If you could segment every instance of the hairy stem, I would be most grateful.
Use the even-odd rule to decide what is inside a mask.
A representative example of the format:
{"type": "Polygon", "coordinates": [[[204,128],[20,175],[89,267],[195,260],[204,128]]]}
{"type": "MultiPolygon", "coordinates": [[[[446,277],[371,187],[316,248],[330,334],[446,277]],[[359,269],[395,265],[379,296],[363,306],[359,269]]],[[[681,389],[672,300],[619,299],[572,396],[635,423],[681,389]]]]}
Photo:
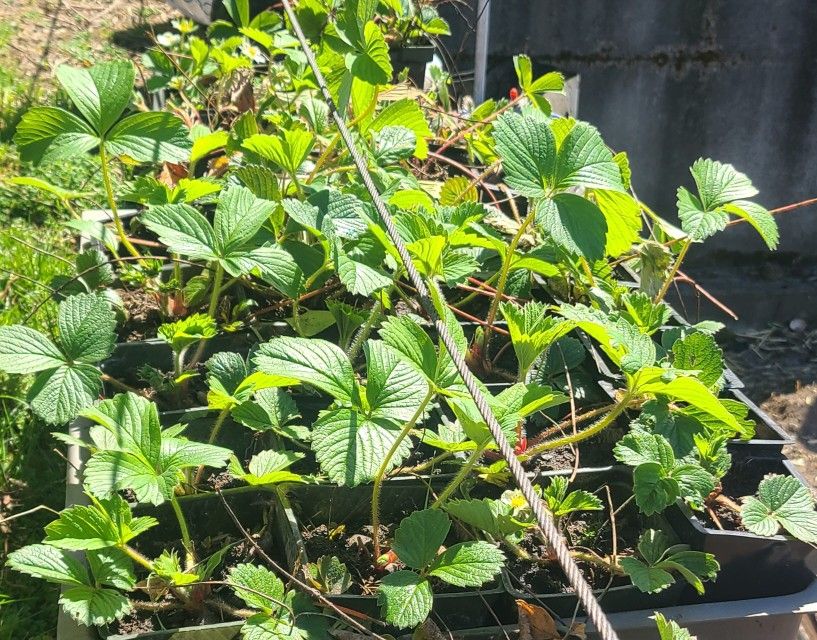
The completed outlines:
{"type": "MultiPolygon", "coordinates": [[[[208,307],[208,315],[215,320],[224,276],[224,270],[220,263],[216,263],[213,279],[211,295],[208,307]]],[[[203,339],[199,341],[197,349],[191,362],[191,366],[197,364],[200,360],[203,354],[207,341],[203,339]]]]}
{"type": "Polygon", "coordinates": [[[452,480],[445,488],[433,504],[432,508],[440,508],[444,503],[454,492],[470,473],[473,468],[480,459],[484,451],[488,444],[487,440],[485,444],[479,445],[471,454],[464,465],[460,469],[452,480]]]}
{"type": "Polygon", "coordinates": [[[379,299],[373,305],[369,315],[364,325],[360,328],[347,352],[350,361],[354,361],[363,345],[382,315],[382,305],[379,299]]]}
{"type": "Polygon", "coordinates": [[[175,495],[171,495],[170,502],[178,522],[182,539],[182,542],[186,552],[185,567],[188,570],[195,566],[196,560],[193,546],[185,517],[177,499],[175,495]]]}
{"type": "Polygon", "coordinates": [[[615,421],[628,407],[634,393],[629,390],[619,403],[603,418],[585,430],[574,433],[552,441],[542,443],[537,449],[537,453],[554,449],[588,439],[596,435],[602,431],[615,421]]]}
{"type": "Polygon", "coordinates": [[[399,434],[390,447],[375,475],[372,496],[371,512],[372,520],[372,536],[374,548],[374,558],[376,563],[380,555],[379,527],[380,523],[380,496],[384,477],[394,456],[403,442],[415,425],[434,395],[434,386],[429,386],[428,392],[409,421],[405,423],[399,434]]]}
{"type": "Polygon", "coordinates": [[[654,301],[656,304],[663,300],[676,276],[681,265],[692,243],[691,239],[686,239],[679,252],[674,263],[654,301]]]}
{"type": "Polygon", "coordinates": [[[132,256],[140,260],[142,256],[128,238],[118,212],[113,190],[107,154],[104,142],[99,145],[99,151],[102,177],[108,203],[111,212],[117,235],[121,243],[132,256]]]}
{"type": "Polygon", "coordinates": [[[533,221],[535,214],[535,208],[531,207],[531,209],[519,227],[516,233],[512,239],[506,251],[500,272],[495,295],[491,303],[486,322],[482,347],[483,358],[487,359],[489,346],[492,333],[492,328],[497,312],[499,304],[502,300],[507,283],[511,265],[518,245],[525,232],[533,221]]]}
{"type": "Polygon", "coordinates": [[[142,566],[152,572],[154,569],[154,564],[145,556],[135,549],[126,544],[124,544],[119,547],[121,551],[122,551],[136,563],[142,566]]]}

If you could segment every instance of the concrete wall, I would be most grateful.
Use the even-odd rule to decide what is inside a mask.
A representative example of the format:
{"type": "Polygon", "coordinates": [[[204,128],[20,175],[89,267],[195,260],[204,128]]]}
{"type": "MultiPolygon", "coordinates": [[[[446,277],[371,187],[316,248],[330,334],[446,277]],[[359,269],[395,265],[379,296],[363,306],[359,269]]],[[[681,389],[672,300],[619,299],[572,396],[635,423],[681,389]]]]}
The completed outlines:
{"type": "MultiPolygon", "coordinates": [[[[731,163],[748,174],[761,193],[758,200],[770,208],[817,195],[817,0],[492,0],[489,95],[506,95],[515,78],[510,57],[521,51],[532,56],[536,72],[554,68],[581,75],[580,117],[597,125],[611,148],[628,151],[633,168],[634,184],[640,197],[664,214],[674,213],[676,186],[692,184],[687,168],[701,155],[731,163]]],[[[817,206],[781,216],[782,250],[817,258],[817,206]]],[[[749,229],[734,227],[712,241],[705,253],[713,255],[720,251],[759,252],[764,247],[749,229]]],[[[461,69],[472,68],[473,36],[451,8],[446,9],[456,32],[446,45],[453,54],[463,49],[456,62],[461,69]]],[[[700,260],[705,252],[698,248],[692,258],[700,260]]],[[[473,21],[473,10],[460,10],[473,21]]]]}

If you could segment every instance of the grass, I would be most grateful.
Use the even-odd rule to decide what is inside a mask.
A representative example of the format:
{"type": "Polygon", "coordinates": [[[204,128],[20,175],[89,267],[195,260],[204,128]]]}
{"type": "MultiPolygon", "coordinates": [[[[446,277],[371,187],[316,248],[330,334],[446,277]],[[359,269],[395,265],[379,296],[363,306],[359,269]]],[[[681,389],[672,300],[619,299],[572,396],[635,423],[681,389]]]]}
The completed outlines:
{"type": "MultiPolygon", "coordinates": [[[[25,398],[29,380],[12,380],[0,376],[0,517],[41,505],[59,509],[63,506],[64,463],[54,452],[54,443],[49,427],[35,420],[28,409],[25,398]]],[[[0,239],[0,325],[21,322],[48,296],[48,291],[26,279],[47,283],[56,275],[66,273],[70,267],[55,257],[34,251],[14,238],[48,250],[56,256],[66,256],[70,249],[70,238],[61,227],[54,225],[40,226],[18,219],[3,225],[0,239]]],[[[0,640],[24,638],[51,638],[55,629],[57,588],[7,570],[0,568],[0,640]]],[[[40,511],[14,520],[0,523],[0,567],[5,563],[5,555],[11,550],[42,539],[42,527],[53,517],[46,511],[40,511]]],[[[52,333],[56,316],[56,304],[50,300],[31,317],[30,325],[47,333],[52,333]]]]}

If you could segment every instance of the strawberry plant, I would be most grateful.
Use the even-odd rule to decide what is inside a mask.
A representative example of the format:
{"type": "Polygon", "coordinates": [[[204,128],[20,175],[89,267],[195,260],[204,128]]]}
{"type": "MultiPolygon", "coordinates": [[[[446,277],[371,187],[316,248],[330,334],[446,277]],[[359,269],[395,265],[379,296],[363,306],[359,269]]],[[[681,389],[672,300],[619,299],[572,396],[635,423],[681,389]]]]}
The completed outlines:
{"type": "MultiPolygon", "coordinates": [[[[10,554],[9,568],[66,586],[60,604],[80,623],[99,626],[150,619],[163,628],[204,619],[205,609],[240,624],[246,638],[329,637],[329,615],[356,629],[357,598],[377,600],[384,623],[403,630],[426,624],[437,603],[509,577],[521,562],[546,572],[557,568],[523,495],[509,486],[509,468],[425,308],[390,233],[397,231],[457,348],[574,557],[596,588],[599,574],[634,592],[669,595],[676,580],[700,591],[718,573],[718,560],[669,526],[670,514],[692,511],[716,524],[718,508],[733,514],[721,529],[744,529],[757,538],[781,533],[814,544],[815,514],[812,497],[796,478],[775,473],[752,486],[755,496],[731,495],[726,489],[757,429],[747,404],[730,397],[730,378],[717,337],[719,323],[679,324],[666,298],[691,247],[741,219],[755,228],[770,249],[779,243],[777,227],[748,178],[729,164],[701,158],[690,168],[695,187],[677,189],[678,229],[636,198],[627,154],[610,148],[592,124],[552,115],[547,95],[565,88],[559,72],[536,76],[528,56],[513,58],[519,89],[511,100],[488,100],[463,114],[451,112],[445,73],[436,73],[433,92],[395,87],[389,47],[447,33],[448,26],[428,3],[302,0],[294,10],[311,40],[333,104],[325,99],[289,19],[275,10],[253,14],[247,0],[228,0],[227,18],[202,29],[182,20],[142,59],[148,73],[143,87],[129,61],[56,71],[72,108],[36,107],[24,116],[15,139],[24,158],[36,161],[92,154],[99,160],[112,225],[88,219],[69,223],[83,238],[68,274],[45,284],[58,307],[53,336],[19,325],[0,327],[0,371],[32,378],[28,402],[36,415],[53,426],[84,418],[58,439],[89,454],[79,473],[90,504],[70,506],[47,527],[45,540],[10,554]],[[330,113],[338,107],[395,223],[388,229],[330,113]],[[566,477],[612,464],[625,479],[627,497],[615,511],[607,481],[574,489],[566,477]],[[251,532],[239,526],[247,511],[231,512],[237,526],[226,530],[215,515],[213,493],[249,499],[261,525],[251,532]],[[265,555],[271,538],[285,555],[314,544],[315,556],[291,558],[283,569],[265,555]],[[421,485],[423,494],[403,513],[391,508],[421,485]],[[202,503],[209,506],[206,534],[190,517],[202,503]],[[158,87],[169,96],[165,111],[147,109],[158,87]],[[121,202],[137,206],[126,229],[121,202]],[[297,520],[304,503],[324,509],[297,520]],[[289,527],[301,540],[275,540],[289,527]],[[181,544],[160,537],[170,527],[181,544]],[[544,481],[540,470],[565,472],[544,481]]],[[[679,627],[657,617],[661,637],[683,637],[679,627]]]]}

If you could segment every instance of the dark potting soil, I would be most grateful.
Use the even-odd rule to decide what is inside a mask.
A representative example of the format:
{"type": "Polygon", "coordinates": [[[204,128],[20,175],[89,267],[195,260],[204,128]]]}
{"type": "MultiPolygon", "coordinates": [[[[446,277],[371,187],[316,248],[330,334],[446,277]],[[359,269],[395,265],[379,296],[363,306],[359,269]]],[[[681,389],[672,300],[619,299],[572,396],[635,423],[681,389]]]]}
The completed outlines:
{"type": "MultiPolygon", "coordinates": [[[[556,559],[546,564],[513,557],[509,554],[507,567],[513,585],[519,590],[534,594],[557,594],[574,593],[556,559]]],[[[565,524],[565,533],[572,547],[586,547],[604,557],[612,552],[612,531],[607,520],[607,511],[579,515],[565,524]]],[[[629,580],[622,576],[611,576],[610,572],[598,565],[579,561],[578,566],[593,589],[601,589],[629,584],[629,580]]],[[[638,536],[637,520],[633,518],[623,518],[619,514],[617,524],[618,545],[617,550],[618,555],[632,555],[638,536]]],[[[526,534],[519,546],[534,558],[541,559],[549,559],[551,555],[546,545],[531,531],[526,534]]]]}
{"type": "Polygon", "coordinates": [[[158,327],[163,323],[158,297],[154,294],[141,289],[134,290],[116,290],[119,295],[128,314],[128,320],[119,331],[118,337],[120,342],[129,342],[155,338],[158,327]]]}

